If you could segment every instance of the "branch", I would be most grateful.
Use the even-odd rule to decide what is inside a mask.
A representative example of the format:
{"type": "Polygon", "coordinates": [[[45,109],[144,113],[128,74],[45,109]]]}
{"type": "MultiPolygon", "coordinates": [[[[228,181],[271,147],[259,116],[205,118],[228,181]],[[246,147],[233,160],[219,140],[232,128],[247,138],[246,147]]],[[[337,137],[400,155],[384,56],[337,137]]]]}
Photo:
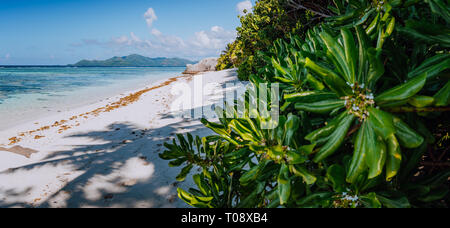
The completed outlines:
{"type": "Polygon", "coordinates": [[[425,166],[440,167],[450,167],[450,162],[422,162],[421,165],[425,166]]]}
{"type": "Polygon", "coordinates": [[[409,113],[413,112],[417,113],[424,112],[446,112],[450,111],[450,107],[428,107],[424,108],[406,107],[394,107],[396,108],[387,109],[391,112],[396,113],[409,113]]]}
{"type": "MultiPolygon", "coordinates": [[[[330,17],[333,15],[329,15],[318,11],[318,10],[311,8],[313,7],[308,7],[303,4],[299,2],[297,2],[293,0],[289,0],[288,2],[289,6],[293,7],[295,10],[299,10],[301,9],[310,11],[322,17],[330,17]]],[[[319,8],[320,10],[325,11],[323,8],[313,3],[310,4],[313,4],[315,8],[319,8]]]]}
{"type": "Polygon", "coordinates": [[[362,124],[357,124],[359,125],[354,126],[348,133],[346,137],[348,137],[352,135],[354,133],[360,129],[361,125],[362,124]]]}

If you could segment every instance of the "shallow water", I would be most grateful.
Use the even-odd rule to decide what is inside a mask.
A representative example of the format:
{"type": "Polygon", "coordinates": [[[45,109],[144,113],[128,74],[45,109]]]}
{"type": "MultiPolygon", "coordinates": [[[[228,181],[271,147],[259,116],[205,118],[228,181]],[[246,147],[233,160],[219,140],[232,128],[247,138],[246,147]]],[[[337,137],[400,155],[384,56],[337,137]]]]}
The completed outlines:
{"type": "Polygon", "coordinates": [[[184,68],[180,67],[117,68],[113,68],[109,67],[105,68],[97,67],[93,68],[51,67],[18,67],[14,68],[0,68],[0,130],[8,128],[23,122],[31,121],[41,116],[68,110],[81,106],[97,102],[112,96],[132,90],[141,88],[160,80],[180,75],[184,68]]]}

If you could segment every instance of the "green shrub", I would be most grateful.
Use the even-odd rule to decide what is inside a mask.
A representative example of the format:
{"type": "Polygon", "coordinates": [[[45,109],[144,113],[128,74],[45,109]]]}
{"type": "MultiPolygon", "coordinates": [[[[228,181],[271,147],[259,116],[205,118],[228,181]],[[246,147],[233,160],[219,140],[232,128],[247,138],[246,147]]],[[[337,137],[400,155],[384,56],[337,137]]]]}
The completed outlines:
{"type": "Polygon", "coordinates": [[[178,189],[179,197],[187,203],[196,207],[225,208],[320,207],[343,208],[368,207],[374,208],[437,207],[448,207],[450,170],[446,166],[426,172],[419,168],[424,155],[440,148],[445,137],[432,135],[430,123],[439,123],[447,120],[450,109],[450,54],[448,48],[448,20],[450,16],[448,2],[438,0],[416,1],[342,1],[335,1],[335,8],[329,7],[337,16],[328,18],[326,22],[304,32],[304,37],[292,35],[287,39],[278,39],[265,51],[258,52],[258,58],[266,63],[255,73],[247,74],[253,86],[253,92],[246,93],[243,100],[249,110],[241,114],[233,104],[216,111],[223,116],[217,124],[202,119],[204,125],[214,131],[217,135],[194,139],[189,133],[186,140],[181,134],[173,144],[164,145],[169,149],[160,155],[162,159],[171,160],[170,166],[185,166],[177,179],[182,182],[194,166],[200,167],[202,172],[194,175],[195,189],[178,189]],[[281,112],[279,119],[263,116],[270,110],[251,109],[250,101],[254,93],[266,89],[261,83],[279,83],[281,91],[280,97],[274,97],[266,103],[273,105],[273,99],[280,100],[281,112]],[[278,127],[268,130],[262,127],[275,122],[278,127]],[[443,28],[435,31],[429,28],[443,28]]]}
{"type": "Polygon", "coordinates": [[[281,38],[288,38],[289,34],[294,33],[300,33],[305,30],[304,24],[308,22],[310,15],[303,10],[293,10],[288,4],[288,0],[258,0],[255,5],[252,12],[244,16],[240,16],[241,26],[237,28],[237,38],[235,42],[228,45],[226,50],[219,59],[217,69],[220,70],[234,67],[238,67],[238,75],[241,80],[248,80],[248,75],[255,73],[264,65],[264,61],[256,55],[258,51],[266,52],[276,39],[281,38]]]}

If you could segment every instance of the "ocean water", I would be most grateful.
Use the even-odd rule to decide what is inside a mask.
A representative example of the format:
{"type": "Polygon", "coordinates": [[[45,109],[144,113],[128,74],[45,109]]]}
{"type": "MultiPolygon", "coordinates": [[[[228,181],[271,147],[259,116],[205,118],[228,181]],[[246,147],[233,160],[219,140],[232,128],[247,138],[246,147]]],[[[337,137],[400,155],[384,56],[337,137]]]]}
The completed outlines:
{"type": "Polygon", "coordinates": [[[23,122],[32,121],[42,116],[49,115],[100,101],[109,97],[130,91],[131,90],[142,88],[162,79],[179,76],[184,69],[183,67],[128,67],[84,68],[62,67],[16,67],[12,68],[0,68],[0,130],[3,130],[23,122]]]}

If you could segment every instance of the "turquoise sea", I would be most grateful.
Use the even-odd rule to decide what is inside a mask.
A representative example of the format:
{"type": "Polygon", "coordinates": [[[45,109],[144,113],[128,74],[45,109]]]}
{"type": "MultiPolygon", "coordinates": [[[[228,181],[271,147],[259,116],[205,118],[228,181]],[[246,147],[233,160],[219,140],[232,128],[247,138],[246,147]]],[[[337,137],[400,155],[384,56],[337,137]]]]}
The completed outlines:
{"type": "Polygon", "coordinates": [[[30,121],[41,116],[68,110],[85,105],[94,103],[109,97],[147,86],[155,82],[163,79],[181,75],[185,67],[100,67],[84,68],[62,67],[0,67],[0,130],[11,127],[20,123],[30,121]]]}

